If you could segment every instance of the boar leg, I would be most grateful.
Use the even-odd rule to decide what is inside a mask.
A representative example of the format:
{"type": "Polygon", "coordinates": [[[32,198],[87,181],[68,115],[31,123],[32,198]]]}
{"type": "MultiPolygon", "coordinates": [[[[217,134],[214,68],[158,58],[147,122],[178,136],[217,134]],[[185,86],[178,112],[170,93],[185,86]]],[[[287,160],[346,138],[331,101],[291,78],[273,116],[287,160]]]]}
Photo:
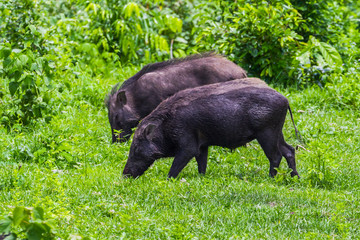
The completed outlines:
{"type": "Polygon", "coordinates": [[[295,149],[291,146],[285,142],[284,138],[282,133],[281,133],[279,146],[282,154],[285,158],[287,161],[288,167],[292,169],[291,175],[292,177],[296,175],[297,176],[299,177],[299,175],[296,169],[295,154],[295,149]]]}
{"type": "Polygon", "coordinates": [[[276,169],[274,168],[278,168],[280,164],[282,156],[282,154],[278,146],[279,140],[279,131],[275,131],[272,129],[267,129],[259,134],[257,138],[256,138],[266,155],[270,162],[270,169],[269,173],[271,177],[274,177],[277,173],[276,169]]]}
{"type": "Polygon", "coordinates": [[[189,153],[191,152],[180,151],[180,152],[176,154],[173,162],[168,175],[168,178],[176,178],[177,176],[188,163],[194,156],[196,154],[189,153]]]}
{"type": "Polygon", "coordinates": [[[178,144],[179,146],[178,150],[176,154],[168,175],[169,178],[176,178],[177,176],[193,157],[198,155],[198,150],[199,148],[197,143],[196,142],[194,137],[189,135],[184,134],[182,139],[181,140],[178,144]]]}
{"type": "Polygon", "coordinates": [[[195,157],[198,164],[198,171],[200,174],[204,174],[206,173],[207,163],[208,151],[208,147],[203,146],[201,147],[200,148],[200,154],[195,157]]]}

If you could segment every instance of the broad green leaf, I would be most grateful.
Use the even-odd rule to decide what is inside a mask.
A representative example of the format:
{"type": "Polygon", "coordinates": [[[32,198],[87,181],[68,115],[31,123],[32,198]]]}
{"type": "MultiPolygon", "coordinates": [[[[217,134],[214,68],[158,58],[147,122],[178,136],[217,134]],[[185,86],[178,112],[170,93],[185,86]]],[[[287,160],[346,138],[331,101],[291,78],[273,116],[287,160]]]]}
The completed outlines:
{"type": "Polygon", "coordinates": [[[27,236],[29,240],[41,240],[42,238],[42,234],[46,232],[44,228],[41,223],[31,223],[27,230],[27,236]]]}
{"type": "Polygon", "coordinates": [[[255,48],[251,48],[250,51],[251,55],[254,57],[258,56],[258,50],[255,48]]]}
{"type": "Polygon", "coordinates": [[[136,25],[137,33],[139,34],[143,34],[143,31],[140,24],[137,23],[136,25]]]}
{"type": "Polygon", "coordinates": [[[21,55],[18,57],[22,64],[24,65],[28,62],[29,58],[27,55],[21,54],[23,55],[21,55]]]}
{"type": "Polygon", "coordinates": [[[186,54],[182,49],[178,49],[174,52],[174,56],[178,58],[179,57],[185,57],[186,55],[186,54]]]}
{"type": "Polygon", "coordinates": [[[167,21],[167,24],[171,31],[175,33],[177,32],[181,32],[182,28],[182,20],[172,16],[167,15],[166,17],[167,21]]]}
{"type": "Polygon", "coordinates": [[[265,68],[261,71],[260,76],[262,76],[262,77],[266,75],[266,73],[267,69],[265,68]]]}
{"type": "Polygon", "coordinates": [[[134,12],[137,17],[141,16],[140,15],[140,11],[139,7],[136,3],[132,2],[130,2],[124,6],[124,17],[126,18],[130,18],[134,12]]]}
{"type": "Polygon", "coordinates": [[[119,34],[121,29],[123,29],[125,26],[124,22],[120,20],[116,20],[114,23],[115,27],[115,30],[117,34],[119,34]]]}
{"type": "Polygon", "coordinates": [[[35,152],[34,153],[34,157],[36,158],[40,156],[44,153],[47,152],[47,149],[43,147],[43,148],[40,149],[35,152]]]}
{"type": "Polygon", "coordinates": [[[4,62],[3,60],[3,65],[4,69],[9,70],[13,70],[11,69],[14,61],[10,58],[5,58],[4,62]]]}
{"type": "Polygon", "coordinates": [[[20,225],[21,222],[26,218],[26,214],[25,209],[24,207],[15,207],[14,211],[13,212],[13,222],[14,226],[16,226],[20,225]]]}
{"type": "Polygon", "coordinates": [[[35,207],[33,211],[34,219],[37,219],[44,220],[44,212],[43,208],[39,207],[35,207]]]}
{"type": "Polygon", "coordinates": [[[332,46],[326,43],[322,42],[320,42],[318,46],[320,51],[323,56],[325,61],[327,62],[329,66],[341,66],[343,62],[341,57],[337,50],[332,46]]]}
{"type": "Polygon", "coordinates": [[[181,43],[188,44],[188,41],[185,39],[181,37],[176,37],[175,40],[176,41],[181,43]]]}
{"type": "Polygon", "coordinates": [[[52,69],[56,68],[56,66],[55,62],[51,61],[48,63],[49,68],[53,68],[52,69]]]}
{"type": "Polygon", "coordinates": [[[319,45],[319,42],[314,36],[310,36],[309,39],[308,44],[311,44],[307,46],[311,47],[314,47],[319,45]]]}
{"type": "Polygon", "coordinates": [[[17,53],[19,53],[23,50],[19,49],[12,49],[12,52],[17,53]]]}
{"type": "Polygon", "coordinates": [[[93,3],[89,3],[89,4],[85,9],[85,11],[89,11],[90,9],[93,10],[93,11],[96,16],[97,12],[97,11],[100,6],[97,4],[93,3]]]}
{"type": "Polygon", "coordinates": [[[37,60],[36,58],[36,62],[35,60],[37,66],[36,67],[35,72],[36,70],[37,74],[41,75],[41,73],[43,70],[43,60],[42,58],[38,58],[37,60]]]}
{"type": "Polygon", "coordinates": [[[274,76],[273,75],[273,73],[271,65],[269,65],[267,72],[270,77],[274,76]]]}
{"type": "Polygon", "coordinates": [[[323,56],[320,54],[316,54],[318,55],[315,55],[317,65],[322,68],[323,68],[327,65],[329,64],[325,61],[325,60],[323,56]]]}
{"type": "Polygon", "coordinates": [[[306,67],[310,67],[311,65],[310,57],[311,51],[309,50],[305,51],[304,51],[298,56],[296,58],[300,63],[301,64],[305,66],[306,67]]]}
{"type": "Polygon", "coordinates": [[[35,71],[38,72],[39,70],[38,64],[36,63],[32,63],[30,69],[31,71],[35,71]]]}
{"type": "Polygon", "coordinates": [[[14,96],[14,94],[15,94],[17,90],[20,85],[20,83],[13,81],[14,82],[10,82],[9,85],[9,90],[11,95],[14,96]]]}
{"type": "Polygon", "coordinates": [[[24,78],[22,80],[22,89],[25,90],[30,88],[33,87],[34,84],[33,83],[34,77],[32,75],[26,74],[24,78]]]}
{"type": "Polygon", "coordinates": [[[291,31],[290,36],[295,39],[299,40],[303,40],[303,36],[302,36],[298,34],[294,31],[291,31]]]}
{"type": "Polygon", "coordinates": [[[56,223],[55,219],[48,219],[50,220],[43,221],[43,223],[44,227],[48,230],[46,231],[50,231],[52,229],[53,231],[56,230],[57,223],[56,223]]]}
{"type": "Polygon", "coordinates": [[[16,60],[15,58],[13,63],[14,65],[13,66],[15,69],[22,70],[23,65],[24,65],[22,61],[20,60],[22,59],[16,58],[16,60]]]}
{"type": "Polygon", "coordinates": [[[7,217],[1,220],[0,223],[0,234],[4,233],[6,234],[10,232],[11,228],[12,220],[10,216],[7,216],[7,217]]]}
{"type": "Polygon", "coordinates": [[[6,16],[9,16],[11,14],[11,10],[7,9],[4,9],[2,13],[6,16]]]}
{"type": "Polygon", "coordinates": [[[4,46],[0,46],[0,58],[3,59],[7,58],[11,53],[11,49],[7,47],[4,46]]]}
{"type": "Polygon", "coordinates": [[[33,34],[37,33],[36,27],[33,25],[29,25],[29,28],[33,34]]]}

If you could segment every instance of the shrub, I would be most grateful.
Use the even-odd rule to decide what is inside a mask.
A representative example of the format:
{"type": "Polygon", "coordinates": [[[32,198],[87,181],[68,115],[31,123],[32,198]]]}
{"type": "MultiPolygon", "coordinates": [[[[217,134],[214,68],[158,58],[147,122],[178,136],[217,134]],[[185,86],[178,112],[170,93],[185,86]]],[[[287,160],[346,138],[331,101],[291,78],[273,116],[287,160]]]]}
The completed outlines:
{"type": "Polygon", "coordinates": [[[348,54],[352,44],[349,40],[349,36],[355,36],[357,31],[355,20],[348,5],[335,2],[317,3],[317,1],[308,1],[303,5],[297,1],[262,1],[254,3],[247,0],[232,3],[216,1],[211,10],[214,14],[203,22],[204,26],[199,28],[197,39],[198,43],[196,47],[199,51],[215,49],[219,52],[227,55],[232,59],[249,70],[250,75],[254,75],[276,83],[302,85],[323,84],[333,72],[342,72],[342,58],[336,48],[342,50],[347,49],[347,51],[339,51],[344,56],[348,54]],[[315,16],[322,23],[318,25],[310,16],[315,16]],[[330,30],[323,29],[323,24],[329,24],[330,30]],[[311,2],[316,2],[316,7],[312,7],[311,2]],[[338,16],[345,18],[340,21],[338,16]],[[330,31],[328,36],[325,31],[330,31]]]}
{"type": "Polygon", "coordinates": [[[3,86],[4,91],[2,95],[3,101],[1,120],[4,125],[10,127],[17,122],[26,125],[30,123],[32,119],[47,117],[47,115],[52,110],[48,107],[51,91],[53,87],[52,83],[53,71],[54,66],[44,57],[42,57],[35,53],[30,49],[26,48],[22,50],[13,48],[8,44],[4,44],[0,46],[0,61],[2,61],[3,68],[0,72],[0,77],[4,79],[3,86]]]}

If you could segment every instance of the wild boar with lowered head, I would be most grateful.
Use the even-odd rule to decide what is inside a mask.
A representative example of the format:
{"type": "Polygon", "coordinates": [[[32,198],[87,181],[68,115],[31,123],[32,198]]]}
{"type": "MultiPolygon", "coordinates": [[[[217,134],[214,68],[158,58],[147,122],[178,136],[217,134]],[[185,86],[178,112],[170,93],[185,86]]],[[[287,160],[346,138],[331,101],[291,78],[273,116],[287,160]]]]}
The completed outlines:
{"type": "Polygon", "coordinates": [[[208,147],[214,145],[234,149],[256,139],[262,148],[270,162],[270,176],[275,176],[278,172],[274,169],[278,167],[283,156],[286,158],[288,166],[292,169],[291,176],[299,175],[296,169],[294,148],[285,142],[282,131],[288,108],[290,110],[288,100],[282,95],[269,87],[259,79],[242,79],[219,83],[183,90],[164,101],[150,114],[142,120],[135,132],[128,159],[123,172],[125,176],[139,177],[157,159],[167,157],[175,157],[167,177],[176,177],[192,158],[196,158],[199,173],[205,174],[207,165],[208,147]]]}
{"type": "Polygon", "coordinates": [[[106,104],[108,109],[108,116],[112,133],[112,142],[127,140],[132,132],[132,128],[137,126],[138,122],[153,110],[164,100],[170,96],[181,90],[214,83],[228,81],[236,79],[246,78],[246,72],[234,63],[219,55],[212,53],[206,53],[190,56],[185,58],[172,60],[151,64],[144,67],[136,74],[127,80],[121,85],[115,85],[112,91],[108,96],[106,100],[106,104]]]}

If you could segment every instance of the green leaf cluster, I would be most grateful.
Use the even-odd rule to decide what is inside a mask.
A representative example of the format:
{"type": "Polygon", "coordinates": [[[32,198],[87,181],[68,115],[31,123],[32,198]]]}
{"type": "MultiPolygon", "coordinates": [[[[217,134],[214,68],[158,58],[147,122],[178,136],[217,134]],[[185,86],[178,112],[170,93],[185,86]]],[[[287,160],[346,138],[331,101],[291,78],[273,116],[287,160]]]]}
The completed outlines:
{"type": "Polygon", "coordinates": [[[214,12],[216,17],[203,21],[204,26],[198,31],[196,39],[198,43],[197,48],[201,50],[210,50],[214,49],[229,56],[236,62],[245,67],[251,74],[275,83],[300,86],[316,84],[324,86],[333,73],[344,71],[343,63],[347,66],[352,66],[354,58],[358,57],[358,48],[353,46],[359,43],[356,14],[353,10],[355,3],[339,1],[275,1],[253,1],[243,0],[230,3],[225,1],[212,1],[213,3],[208,11],[214,12]]]}
{"type": "Polygon", "coordinates": [[[50,100],[51,91],[53,87],[52,82],[54,67],[51,62],[44,56],[40,56],[28,48],[22,49],[24,50],[14,48],[9,44],[0,45],[0,61],[2,61],[2,70],[0,70],[0,76],[4,81],[5,88],[9,94],[2,98],[7,106],[3,111],[0,117],[3,124],[9,127],[17,122],[26,125],[33,119],[42,118],[46,118],[51,111],[48,105],[50,100]]]}
{"type": "Polygon", "coordinates": [[[43,208],[39,207],[32,208],[26,207],[22,207],[16,206],[12,212],[12,214],[6,217],[0,221],[0,232],[7,235],[4,239],[9,240],[21,239],[26,236],[26,239],[31,240],[55,239],[56,226],[54,220],[50,219],[45,219],[44,214],[43,208]]]}

